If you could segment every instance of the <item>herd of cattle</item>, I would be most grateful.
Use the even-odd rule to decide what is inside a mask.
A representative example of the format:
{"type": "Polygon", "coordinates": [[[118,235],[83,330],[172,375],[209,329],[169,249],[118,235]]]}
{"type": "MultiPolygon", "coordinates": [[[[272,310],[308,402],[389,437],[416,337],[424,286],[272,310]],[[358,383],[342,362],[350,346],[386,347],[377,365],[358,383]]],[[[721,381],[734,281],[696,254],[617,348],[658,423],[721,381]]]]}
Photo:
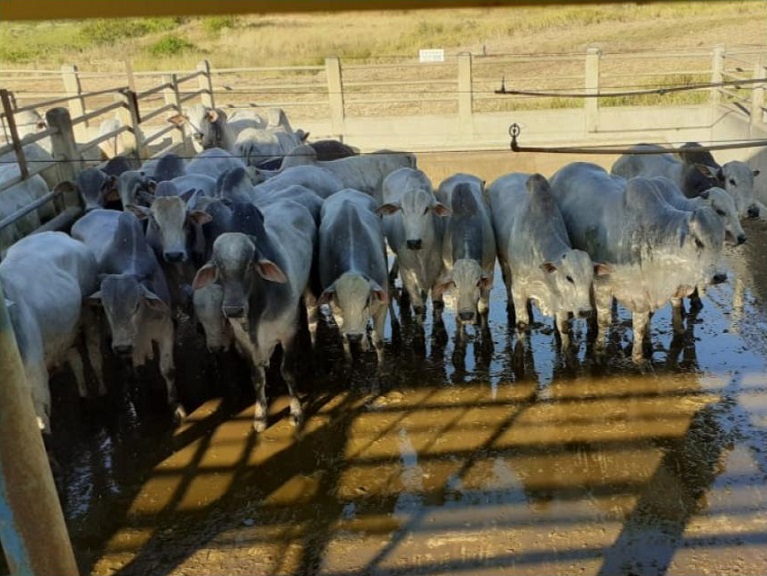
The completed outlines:
{"type": "Polygon", "coordinates": [[[741,161],[718,165],[710,154],[688,147],[679,154],[625,155],[608,171],[594,164],[574,161],[552,175],[510,173],[486,185],[478,175],[459,173],[433,184],[409,152],[383,151],[365,155],[335,141],[308,142],[308,133],[293,130],[280,110],[270,119],[251,113],[230,117],[222,110],[198,107],[174,121],[187,123],[197,153],[189,160],[170,153],[137,166],[123,155],[82,171],[75,182],[59,183],[78,191],[85,213],[68,232],[36,232],[3,247],[0,278],[41,429],[50,431],[49,371],[68,363],[84,397],[92,394],[83,370],[86,358],[96,376],[99,395],[107,392],[103,372],[104,353],[114,354],[139,367],[157,356],[169,407],[178,421],[186,416],[176,391],[174,349],[178,321],[190,317],[202,326],[209,351],[235,349],[246,359],[256,393],[255,430],[266,428],[266,369],[278,344],[283,351],[280,371],[291,395],[290,414],[297,424],[303,415],[296,389],[297,336],[305,330],[314,346],[318,321],[331,316],[341,335],[346,359],[351,360],[353,346],[365,354],[372,344],[379,365],[384,362],[384,330],[397,277],[420,324],[430,303],[435,317],[443,313],[445,292],[452,293],[457,338],[462,338],[465,325],[486,323],[497,261],[507,290],[509,316],[522,336],[530,321],[527,303],[533,302],[544,315],[554,317],[563,352],[569,350],[568,318],[595,312],[597,328],[596,350],[602,350],[615,299],[632,312],[634,336],[632,359],[641,364],[651,314],[669,302],[674,306],[675,330],[680,328],[682,299],[726,278],[720,263],[723,243],[738,245],[747,240],[739,219],[767,216],[767,209],[754,198],[754,171],[741,161]]]}

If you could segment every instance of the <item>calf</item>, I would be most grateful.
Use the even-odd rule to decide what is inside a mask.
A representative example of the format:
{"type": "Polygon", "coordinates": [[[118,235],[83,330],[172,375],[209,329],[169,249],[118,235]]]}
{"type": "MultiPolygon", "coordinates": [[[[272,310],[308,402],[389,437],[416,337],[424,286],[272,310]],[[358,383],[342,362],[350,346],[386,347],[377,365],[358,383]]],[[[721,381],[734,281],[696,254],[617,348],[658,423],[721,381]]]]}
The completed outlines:
{"type": "Polygon", "coordinates": [[[193,286],[197,291],[218,280],[223,289],[222,312],[229,322],[238,346],[246,353],[251,369],[251,377],[256,393],[254,428],[258,431],[264,430],[267,422],[267,405],[265,391],[266,368],[277,345],[281,344],[283,351],[281,372],[291,394],[290,413],[295,424],[302,420],[302,408],[295,392],[296,380],[295,364],[296,338],[299,328],[299,303],[307,288],[317,232],[313,218],[305,207],[293,201],[272,204],[263,211],[264,223],[262,233],[252,236],[237,232],[225,232],[214,241],[211,260],[198,271],[193,286]]]}
{"type": "MultiPolygon", "coordinates": [[[[165,277],[153,251],[147,243],[140,222],[132,213],[109,210],[94,210],[82,217],[72,228],[72,236],[88,245],[95,255],[102,278],[99,290],[88,298],[90,304],[103,307],[111,336],[112,349],[118,356],[130,359],[134,367],[143,365],[154,356],[153,343],[158,345],[160,371],[165,382],[167,402],[177,422],[185,417],[185,412],[178,399],[175,381],[175,366],[173,357],[174,331],[170,306],[170,297],[165,277]]],[[[100,354],[100,342],[89,339],[88,344],[91,361],[100,354]]],[[[100,362],[94,368],[100,370],[100,362]]]]}
{"type": "Polygon", "coordinates": [[[369,320],[373,320],[373,345],[376,351],[379,366],[383,361],[383,337],[388,308],[387,266],[383,230],[381,219],[376,213],[376,203],[370,196],[355,190],[347,189],[339,192],[327,199],[322,206],[319,233],[319,259],[320,279],[323,290],[317,304],[330,304],[338,328],[342,331],[344,351],[347,361],[351,361],[350,342],[360,342],[363,351],[368,350],[367,327],[369,320]]]}
{"type": "Polygon", "coordinates": [[[594,275],[608,273],[604,265],[594,264],[586,252],[572,248],[562,216],[551,193],[549,182],[540,174],[522,174],[516,173],[502,176],[492,183],[488,189],[499,260],[509,300],[515,310],[517,327],[524,330],[530,322],[527,309],[527,299],[533,300],[544,315],[555,317],[563,351],[567,350],[570,343],[567,325],[569,315],[589,312],[591,308],[591,288],[594,275]]]}

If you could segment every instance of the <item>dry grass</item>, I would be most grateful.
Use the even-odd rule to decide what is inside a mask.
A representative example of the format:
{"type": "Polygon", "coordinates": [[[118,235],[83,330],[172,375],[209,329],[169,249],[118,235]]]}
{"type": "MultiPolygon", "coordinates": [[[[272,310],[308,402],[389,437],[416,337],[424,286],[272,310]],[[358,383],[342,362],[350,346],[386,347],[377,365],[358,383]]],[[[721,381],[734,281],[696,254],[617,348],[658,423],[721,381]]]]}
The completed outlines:
{"type": "Polygon", "coordinates": [[[745,45],[764,44],[765,3],[760,1],[706,2],[672,2],[648,4],[534,6],[475,9],[261,15],[194,18],[22,23],[0,22],[0,65],[47,68],[74,61],[82,68],[105,71],[121,69],[123,59],[130,58],[136,70],[189,68],[202,57],[210,59],[215,67],[299,65],[321,64],[328,55],[341,56],[345,61],[373,62],[416,57],[419,48],[442,47],[449,54],[464,50],[494,54],[582,51],[588,44],[599,44],[612,51],[707,47],[717,43],[745,45]],[[99,41],[108,35],[110,42],[99,41]]]}

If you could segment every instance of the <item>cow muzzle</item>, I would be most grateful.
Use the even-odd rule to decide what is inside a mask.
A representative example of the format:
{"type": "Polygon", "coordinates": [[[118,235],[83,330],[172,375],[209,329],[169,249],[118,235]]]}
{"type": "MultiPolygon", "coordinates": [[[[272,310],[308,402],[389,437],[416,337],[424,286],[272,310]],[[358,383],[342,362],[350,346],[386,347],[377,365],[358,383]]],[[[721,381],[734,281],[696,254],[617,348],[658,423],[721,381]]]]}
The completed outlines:
{"type": "Polygon", "coordinates": [[[727,279],[727,274],[725,273],[717,273],[712,277],[711,284],[719,284],[725,282],[727,279]]]}
{"type": "Polygon", "coordinates": [[[747,240],[747,236],[744,234],[740,234],[742,235],[738,235],[736,239],[736,245],[740,245],[746,242],[747,240]]]}
{"type": "Polygon", "coordinates": [[[131,357],[133,350],[133,346],[129,345],[114,345],[113,348],[114,353],[120,357],[124,358],[131,357]]]}
{"type": "Polygon", "coordinates": [[[223,306],[222,309],[224,316],[228,318],[243,318],[245,315],[245,309],[243,306],[235,305],[230,305],[226,306],[223,306]]]}
{"type": "Polygon", "coordinates": [[[362,341],[363,335],[362,333],[348,333],[347,332],[346,337],[351,344],[358,344],[362,341]]]}
{"type": "Polygon", "coordinates": [[[422,247],[422,240],[420,239],[416,239],[414,240],[407,240],[406,243],[407,248],[411,250],[420,250],[422,247]]]}
{"type": "Polygon", "coordinates": [[[466,323],[474,323],[476,314],[472,311],[461,311],[458,315],[461,322],[466,323]]]}
{"type": "Polygon", "coordinates": [[[186,261],[186,253],[179,251],[173,251],[171,252],[164,252],[163,255],[166,262],[173,263],[177,263],[186,261]]]}
{"type": "Polygon", "coordinates": [[[747,216],[750,218],[758,218],[760,214],[760,210],[756,204],[752,204],[748,209],[747,212],[747,216]]]}

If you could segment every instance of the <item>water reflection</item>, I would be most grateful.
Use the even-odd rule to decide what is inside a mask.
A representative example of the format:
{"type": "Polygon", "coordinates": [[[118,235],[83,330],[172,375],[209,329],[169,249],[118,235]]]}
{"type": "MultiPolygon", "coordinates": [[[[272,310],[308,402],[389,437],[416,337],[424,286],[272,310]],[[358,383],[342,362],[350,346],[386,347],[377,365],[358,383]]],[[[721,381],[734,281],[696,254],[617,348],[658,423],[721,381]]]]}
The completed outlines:
{"type": "Polygon", "coordinates": [[[719,299],[727,299],[727,286],[712,289],[701,312],[687,316],[685,333],[674,338],[668,310],[660,311],[653,320],[653,370],[643,374],[630,362],[631,332],[627,313],[618,308],[605,359],[590,355],[586,320],[573,321],[573,354],[562,356],[551,319],[534,316],[533,328],[522,338],[508,325],[500,286],[495,286],[487,329],[469,329],[461,342],[444,327],[454,325],[449,312],[418,322],[394,303],[386,337],[385,366],[377,372],[373,357],[344,366],[341,346],[322,326],[317,337],[326,342],[304,381],[307,422],[299,437],[286,420],[287,399],[278,377],[270,387],[270,427],[257,437],[252,431],[249,406],[253,396],[245,384],[239,397],[230,395],[212,372],[201,369],[197,384],[209,397],[180,429],[172,430],[162,410],[153,411],[152,390],[124,395],[107,414],[92,414],[72,403],[73,384],[64,382],[54,405],[57,456],[62,463],[63,501],[83,574],[262,573],[297,574],[435,574],[497,569],[499,573],[664,573],[686,545],[704,546],[688,538],[691,528],[706,533],[724,555],[740,553],[730,536],[734,526],[758,536],[767,497],[759,488],[764,479],[763,431],[753,406],[743,409],[740,398],[746,388],[763,395],[764,356],[745,351],[741,335],[724,331],[730,320],[719,299]],[[731,503],[723,493],[736,489],[747,506],[731,503]],[[708,511],[709,497],[716,487],[717,512],[708,511]],[[737,454],[739,466],[726,465],[737,454]]]}

